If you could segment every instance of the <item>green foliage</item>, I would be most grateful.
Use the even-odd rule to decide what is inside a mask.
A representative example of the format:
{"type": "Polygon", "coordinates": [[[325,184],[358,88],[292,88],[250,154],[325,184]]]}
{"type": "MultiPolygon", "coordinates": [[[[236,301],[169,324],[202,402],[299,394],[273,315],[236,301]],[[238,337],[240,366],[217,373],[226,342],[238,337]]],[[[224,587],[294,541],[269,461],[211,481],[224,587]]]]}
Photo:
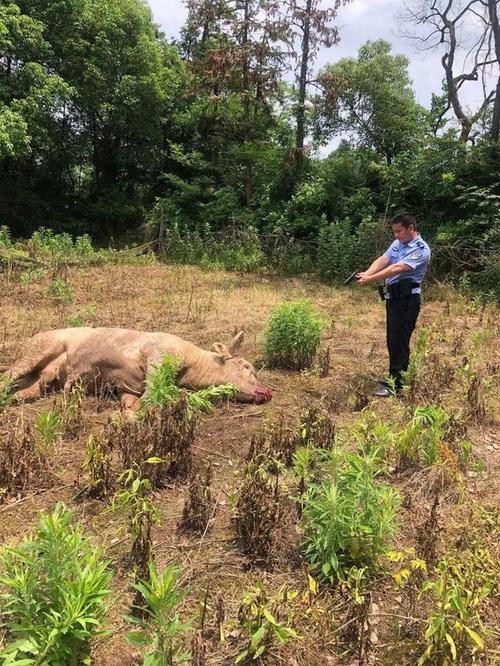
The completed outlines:
{"type": "Polygon", "coordinates": [[[211,411],[213,402],[222,399],[235,397],[237,391],[233,385],[223,385],[210,387],[193,392],[186,392],[179,388],[175,384],[178,372],[179,362],[175,356],[167,354],[148,376],[146,389],[142,403],[145,409],[149,407],[156,407],[160,408],[171,403],[178,401],[181,396],[185,395],[190,413],[200,410],[206,412],[211,411]]]}
{"type": "Polygon", "coordinates": [[[127,639],[130,644],[147,650],[143,662],[144,666],[170,666],[188,661],[190,657],[189,653],[183,650],[179,642],[182,633],[189,629],[189,625],[182,624],[176,611],[179,605],[189,592],[188,588],[181,589],[180,577],[182,572],[172,563],[159,575],[153,562],[149,562],[148,580],[136,582],[133,586],[140,595],[145,605],[146,618],[130,616],[126,619],[141,628],[127,634],[127,639]]]}
{"type": "Polygon", "coordinates": [[[446,435],[449,416],[443,408],[434,406],[416,408],[412,419],[396,437],[395,444],[395,454],[398,467],[403,469],[412,465],[430,466],[438,461],[441,451],[441,447],[446,435]]]}
{"type": "Polygon", "coordinates": [[[41,514],[39,526],[31,538],[16,547],[5,547],[0,553],[0,585],[2,601],[0,613],[10,641],[0,654],[3,664],[46,664],[54,666],[62,666],[68,664],[90,664],[89,640],[99,632],[99,624],[103,621],[106,611],[104,602],[110,591],[111,574],[100,550],[92,547],[84,536],[80,527],[72,523],[72,515],[64,505],[59,503],[52,514],[41,514]]]}
{"type": "Polygon", "coordinates": [[[378,557],[385,549],[389,539],[395,531],[395,517],[398,504],[398,493],[389,486],[379,483],[376,479],[377,462],[370,458],[353,453],[341,448],[335,448],[329,455],[320,472],[315,475],[302,499],[302,512],[301,525],[304,535],[304,553],[314,571],[331,583],[345,579],[352,567],[372,569],[376,566],[378,557]]]}
{"type": "Polygon", "coordinates": [[[296,640],[301,638],[293,627],[293,612],[292,603],[299,593],[295,591],[289,591],[282,587],[275,595],[269,596],[262,584],[258,584],[245,593],[242,599],[238,615],[240,625],[248,634],[250,641],[248,647],[237,655],[235,664],[252,662],[264,658],[274,643],[286,644],[291,640],[296,640]]]}
{"type": "Polygon", "coordinates": [[[61,435],[61,417],[59,413],[53,410],[43,410],[38,413],[33,425],[36,438],[36,442],[39,449],[44,455],[51,453],[56,443],[59,439],[61,435]]]}
{"type": "Polygon", "coordinates": [[[284,303],[274,309],[265,334],[265,352],[268,363],[274,367],[282,367],[300,370],[311,366],[320,343],[320,337],[323,324],[322,315],[314,309],[309,301],[297,301],[284,303]]]}
{"type": "Polygon", "coordinates": [[[360,47],[357,58],[344,58],[333,65],[329,65],[320,75],[327,92],[324,98],[317,100],[320,108],[317,119],[317,134],[326,137],[332,133],[347,132],[357,137],[359,143],[374,148],[390,162],[399,153],[417,145],[418,139],[422,137],[426,118],[425,110],[417,104],[410,82],[408,70],[409,61],[404,55],[391,55],[391,45],[383,40],[366,43],[360,47]]]}
{"type": "Polygon", "coordinates": [[[55,302],[62,304],[68,305],[74,300],[74,295],[71,287],[65,279],[61,277],[55,277],[51,283],[48,289],[48,294],[53,298],[55,302]]]}
{"type": "Polygon", "coordinates": [[[13,384],[4,376],[0,376],[0,413],[12,404],[14,398],[13,395],[13,384]]]}

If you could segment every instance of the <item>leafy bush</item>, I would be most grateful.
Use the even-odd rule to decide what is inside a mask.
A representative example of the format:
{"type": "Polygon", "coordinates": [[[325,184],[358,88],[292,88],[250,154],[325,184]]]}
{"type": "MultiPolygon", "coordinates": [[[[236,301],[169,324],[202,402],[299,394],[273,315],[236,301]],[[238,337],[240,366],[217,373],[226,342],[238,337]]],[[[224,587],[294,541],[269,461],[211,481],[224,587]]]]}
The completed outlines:
{"type": "Polygon", "coordinates": [[[107,609],[103,602],[110,592],[111,573],[107,569],[108,563],[102,559],[102,552],[89,544],[78,525],[72,525],[72,513],[60,502],[52,514],[41,514],[39,527],[31,538],[15,548],[11,547],[4,548],[0,554],[0,585],[2,600],[0,612],[9,639],[13,639],[0,654],[3,663],[60,665],[67,664],[90,664],[89,641],[98,631],[99,624],[104,618],[107,609]]]}
{"type": "Polygon", "coordinates": [[[128,620],[134,624],[138,625],[140,629],[127,634],[127,641],[135,646],[146,648],[147,652],[143,662],[145,666],[163,666],[167,664],[181,663],[189,660],[189,654],[183,651],[178,642],[179,635],[189,627],[180,622],[176,609],[188,593],[189,589],[180,590],[180,570],[174,565],[170,565],[159,575],[153,562],[149,563],[149,580],[135,583],[134,587],[146,604],[146,620],[135,616],[129,616],[128,620]]]}
{"type": "Polygon", "coordinates": [[[273,312],[265,336],[265,353],[268,363],[274,367],[282,367],[300,370],[311,366],[320,343],[320,336],[323,325],[323,319],[320,313],[314,309],[309,301],[298,301],[281,304],[273,312]]]}
{"type": "Polygon", "coordinates": [[[345,580],[351,567],[372,569],[395,530],[395,516],[398,504],[398,494],[390,487],[377,482],[374,470],[377,466],[371,459],[340,449],[334,449],[328,457],[318,481],[310,481],[309,487],[302,500],[302,515],[301,524],[304,534],[304,552],[313,570],[329,582],[345,580]]]}

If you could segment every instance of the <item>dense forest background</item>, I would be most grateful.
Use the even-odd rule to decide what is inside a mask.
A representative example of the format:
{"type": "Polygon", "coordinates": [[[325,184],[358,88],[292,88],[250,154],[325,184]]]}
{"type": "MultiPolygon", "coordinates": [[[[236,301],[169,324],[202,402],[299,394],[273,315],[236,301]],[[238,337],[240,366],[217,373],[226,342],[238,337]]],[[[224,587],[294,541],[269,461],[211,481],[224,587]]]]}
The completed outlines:
{"type": "Polygon", "coordinates": [[[364,43],[356,57],[339,59],[317,72],[314,65],[318,50],[339,40],[335,22],[348,0],[335,0],[325,10],[319,0],[187,0],[188,18],[178,41],[168,42],[154,22],[147,3],[135,0],[3,0],[0,9],[0,221],[13,237],[27,237],[40,227],[77,236],[87,233],[99,244],[149,235],[170,258],[248,271],[270,263],[291,274],[315,270],[325,279],[337,280],[372,258],[386,242],[386,220],[398,209],[412,210],[435,249],[434,273],[440,278],[455,277],[464,284],[492,294],[500,283],[500,13],[497,0],[423,0],[408,3],[400,17],[409,35],[418,24],[423,45],[442,49],[443,89],[435,92],[429,109],[417,104],[409,77],[407,57],[392,52],[391,45],[383,40],[364,43]],[[471,109],[463,100],[468,84],[483,81],[483,98],[471,109]],[[318,149],[337,138],[338,147],[325,158],[318,149]]]}

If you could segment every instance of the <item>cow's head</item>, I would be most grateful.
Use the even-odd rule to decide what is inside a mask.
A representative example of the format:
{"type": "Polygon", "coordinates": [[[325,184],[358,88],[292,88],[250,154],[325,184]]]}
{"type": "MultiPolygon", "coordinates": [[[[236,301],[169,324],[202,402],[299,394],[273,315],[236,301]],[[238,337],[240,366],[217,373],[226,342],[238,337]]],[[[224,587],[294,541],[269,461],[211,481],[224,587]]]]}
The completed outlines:
{"type": "Polygon", "coordinates": [[[212,355],[217,367],[216,373],[220,378],[219,384],[233,384],[238,391],[235,399],[240,402],[250,402],[260,404],[270,401],[272,398],[272,391],[264,384],[258,378],[254,368],[248,361],[239,354],[240,347],[244,336],[243,331],[240,331],[227,346],[220,343],[214,343],[212,355]]]}

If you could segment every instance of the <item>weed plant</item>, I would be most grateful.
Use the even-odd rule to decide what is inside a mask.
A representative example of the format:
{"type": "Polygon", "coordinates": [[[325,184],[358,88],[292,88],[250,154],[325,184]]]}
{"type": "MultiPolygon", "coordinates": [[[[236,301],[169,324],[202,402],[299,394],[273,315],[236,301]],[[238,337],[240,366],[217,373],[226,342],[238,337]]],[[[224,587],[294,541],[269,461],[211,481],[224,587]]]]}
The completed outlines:
{"type": "Polygon", "coordinates": [[[142,413],[140,419],[133,422],[112,421],[108,426],[106,437],[111,443],[112,447],[120,452],[124,469],[129,469],[135,465],[142,469],[142,476],[147,476],[154,487],[160,487],[168,477],[186,478],[192,466],[192,449],[194,442],[197,418],[188,410],[186,394],[181,394],[180,399],[161,408],[150,408],[142,413]],[[144,463],[145,458],[157,460],[154,466],[144,463]]]}
{"type": "Polygon", "coordinates": [[[279,475],[270,475],[268,467],[262,459],[258,458],[246,463],[243,473],[243,482],[238,493],[234,523],[235,530],[238,537],[243,551],[257,561],[267,564],[272,558],[277,528],[281,519],[282,507],[279,489],[279,475]]]}
{"type": "Polygon", "coordinates": [[[301,525],[304,536],[303,548],[312,570],[331,583],[346,579],[347,572],[353,567],[372,569],[376,566],[378,557],[385,549],[396,528],[395,519],[399,500],[397,492],[389,486],[379,483],[376,479],[376,466],[373,461],[339,447],[330,453],[322,471],[322,479],[311,482],[301,501],[302,507],[301,525]]]}
{"type": "Polygon", "coordinates": [[[49,455],[53,452],[55,445],[59,440],[61,436],[61,418],[59,412],[52,410],[43,410],[38,413],[33,425],[37,447],[45,456],[49,455]]]}
{"type": "Polygon", "coordinates": [[[105,498],[111,491],[112,484],[111,473],[111,451],[109,441],[104,437],[100,438],[93,435],[90,435],[87,441],[85,459],[83,465],[89,476],[89,482],[86,491],[89,496],[97,498],[105,498]]]}
{"type": "Polygon", "coordinates": [[[0,580],[1,598],[0,613],[9,642],[0,654],[3,664],[45,664],[54,666],[90,664],[89,642],[99,631],[99,626],[106,614],[105,600],[110,591],[111,574],[100,550],[92,547],[79,526],[72,523],[72,513],[60,502],[52,514],[41,514],[39,526],[33,535],[17,547],[7,547],[0,551],[0,580]]]}
{"type": "Polygon", "coordinates": [[[188,392],[176,387],[176,381],[179,369],[179,362],[177,358],[167,354],[148,376],[146,390],[142,402],[144,409],[152,407],[160,408],[177,401],[184,394],[190,414],[200,410],[206,412],[211,411],[213,401],[236,396],[237,391],[233,385],[223,385],[215,387],[211,387],[194,392],[188,392]]]}
{"type": "Polygon", "coordinates": [[[10,418],[5,421],[6,431],[0,431],[0,503],[15,495],[24,495],[28,489],[50,483],[51,476],[47,451],[37,445],[32,426],[21,417],[16,419],[10,418]]]}
{"type": "Polygon", "coordinates": [[[8,408],[12,404],[14,399],[13,390],[13,384],[5,377],[0,376],[0,414],[8,408]]]}
{"type": "Polygon", "coordinates": [[[243,630],[247,633],[249,640],[248,646],[236,657],[235,664],[257,662],[268,654],[274,644],[285,644],[292,640],[296,640],[301,638],[293,627],[294,616],[292,602],[298,595],[298,591],[289,591],[282,587],[273,597],[267,594],[262,584],[258,584],[245,593],[242,600],[238,614],[239,623],[243,630]]]}
{"type": "Polygon", "coordinates": [[[481,615],[485,600],[494,594],[498,585],[498,568],[487,549],[474,543],[472,548],[460,554],[451,554],[441,560],[437,566],[435,579],[427,581],[423,587],[423,594],[433,599],[433,608],[427,619],[427,624],[424,634],[425,649],[418,662],[419,666],[426,664],[436,664],[443,665],[469,661],[485,651],[485,631],[481,615]]]}
{"type": "Polygon", "coordinates": [[[274,309],[265,334],[265,354],[268,364],[272,367],[281,367],[291,369],[301,370],[311,366],[319,346],[321,331],[324,323],[322,315],[314,309],[309,301],[297,301],[283,304],[274,309]]]}
{"type": "Polygon", "coordinates": [[[179,525],[185,531],[197,534],[202,534],[207,530],[209,522],[215,513],[216,504],[211,491],[212,471],[210,466],[207,466],[205,470],[194,475],[190,482],[186,499],[184,504],[182,517],[179,525]]]}
{"type": "MultiPolygon", "coordinates": [[[[124,471],[118,480],[123,484],[123,488],[115,494],[111,507],[106,511],[128,511],[128,531],[131,541],[130,562],[136,577],[143,580],[148,576],[149,564],[153,558],[151,528],[154,523],[159,524],[159,513],[151,498],[152,485],[148,478],[142,478],[138,466],[124,471]]],[[[145,462],[155,464],[157,460],[151,459],[145,462]]]]}
{"type": "Polygon", "coordinates": [[[80,429],[82,418],[82,412],[84,392],[83,384],[79,383],[72,387],[70,391],[65,391],[57,396],[55,403],[54,410],[59,415],[60,421],[61,434],[66,438],[73,439],[77,436],[80,429]]]}
{"type": "Polygon", "coordinates": [[[188,588],[181,589],[180,576],[180,571],[175,565],[171,564],[159,575],[154,563],[150,562],[148,568],[148,578],[137,582],[133,585],[142,603],[139,609],[141,617],[133,615],[126,618],[132,623],[138,626],[138,630],[127,633],[127,639],[129,643],[142,649],[145,653],[143,662],[144,666],[171,666],[175,664],[184,663],[190,660],[190,654],[181,647],[180,636],[191,627],[180,622],[177,608],[189,592],[188,588]]]}

